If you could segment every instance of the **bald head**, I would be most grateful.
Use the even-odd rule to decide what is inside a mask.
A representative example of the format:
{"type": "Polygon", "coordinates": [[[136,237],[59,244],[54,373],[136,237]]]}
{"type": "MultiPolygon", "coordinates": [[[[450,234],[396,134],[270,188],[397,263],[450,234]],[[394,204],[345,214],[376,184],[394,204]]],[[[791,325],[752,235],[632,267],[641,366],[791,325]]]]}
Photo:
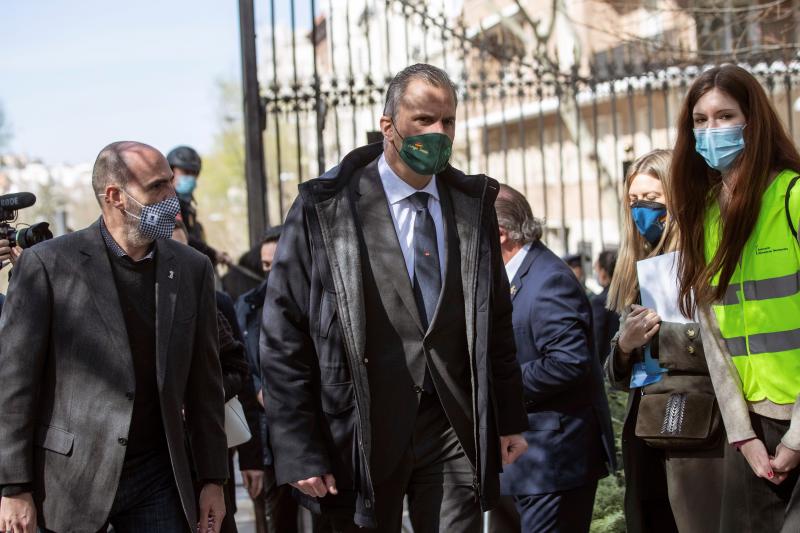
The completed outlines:
{"type": "Polygon", "coordinates": [[[124,188],[130,181],[142,176],[164,174],[171,174],[168,163],[162,154],[154,148],[146,144],[133,141],[120,141],[109,144],[101,150],[95,162],[92,175],[92,185],[99,202],[101,195],[105,195],[107,186],[114,185],[124,188]]]}

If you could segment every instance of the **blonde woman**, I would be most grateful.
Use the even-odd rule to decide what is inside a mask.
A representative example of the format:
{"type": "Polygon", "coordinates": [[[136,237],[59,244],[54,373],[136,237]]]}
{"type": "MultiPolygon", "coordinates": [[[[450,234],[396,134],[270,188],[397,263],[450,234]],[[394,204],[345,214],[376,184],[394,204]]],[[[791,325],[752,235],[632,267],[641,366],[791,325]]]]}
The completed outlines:
{"type": "Polygon", "coordinates": [[[640,260],[675,251],[679,236],[676,225],[670,215],[669,186],[670,150],[655,150],[637,159],[630,167],[625,182],[624,230],[614,277],[609,288],[608,308],[621,314],[621,329],[612,342],[611,351],[605,365],[607,377],[614,388],[629,392],[627,412],[622,433],[622,449],[626,483],[625,511],[627,532],[709,532],[718,530],[721,502],[724,439],[718,411],[696,324],[664,323],[655,312],[640,305],[637,264],[640,260]]]}

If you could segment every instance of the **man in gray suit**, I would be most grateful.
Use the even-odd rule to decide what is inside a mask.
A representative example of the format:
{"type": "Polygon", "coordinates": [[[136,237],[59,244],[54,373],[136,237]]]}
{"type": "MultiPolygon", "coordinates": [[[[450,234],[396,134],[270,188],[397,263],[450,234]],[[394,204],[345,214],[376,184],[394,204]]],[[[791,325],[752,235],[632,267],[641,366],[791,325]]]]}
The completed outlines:
{"type": "Polygon", "coordinates": [[[178,207],[166,159],[153,147],[133,142],[117,142],[103,149],[96,160],[91,181],[102,210],[101,219],[86,229],[31,247],[16,263],[0,325],[0,491],[0,530],[27,533],[41,529],[66,533],[103,531],[110,522],[118,533],[137,531],[173,533],[198,528],[202,532],[218,530],[225,512],[221,485],[228,476],[222,381],[219,363],[212,265],[199,253],[170,239],[178,207]],[[199,517],[192,484],[192,466],[203,485],[199,500],[199,517]]]}

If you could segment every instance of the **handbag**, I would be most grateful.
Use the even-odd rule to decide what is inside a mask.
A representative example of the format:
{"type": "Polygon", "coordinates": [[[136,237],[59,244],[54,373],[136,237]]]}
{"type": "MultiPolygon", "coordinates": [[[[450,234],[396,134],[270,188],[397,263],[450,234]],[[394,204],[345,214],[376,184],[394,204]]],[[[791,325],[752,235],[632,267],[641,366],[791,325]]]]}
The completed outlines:
{"type": "Polygon", "coordinates": [[[646,444],[654,448],[678,450],[706,449],[716,447],[721,436],[721,418],[716,398],[713,394],[698,392],[673,392],[658,394],[643,394],[640,400],[635,429],[635,435],[645,441],[646,444]]]}
{"type": "Polygon", "coordinates": [[[245,417],[242,405],[236,396],[235,396],[225,403],[225,431],[227,439],[228,448],[234,448],[249,441],[252,437],[250,430],[245,417]]]}
{"type": "Polygon", "coordinates": [[[683,324],[663,322],[658,337],[651,345],[654,355],[668,372],[660,381],[642,388],[634,434],[653,448],[677,450],[693,450],[708,449],[717,446],[723,433],[720,410],[711,383],[700,337],[700,326],[695,323],[683,324]]]}

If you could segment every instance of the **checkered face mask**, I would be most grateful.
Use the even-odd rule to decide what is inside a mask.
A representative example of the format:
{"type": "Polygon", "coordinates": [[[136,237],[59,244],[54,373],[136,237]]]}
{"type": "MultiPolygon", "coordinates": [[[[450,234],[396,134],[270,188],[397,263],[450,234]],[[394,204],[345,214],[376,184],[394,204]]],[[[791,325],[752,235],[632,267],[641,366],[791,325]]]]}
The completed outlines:
{"type": "Polygon", "coordinates": [[[147,205],[143,205],[123,189],[122,189],[125,194],[140,207],[140,214],[138,215],[126,210],[127,214],[139,220],[139,231],[143,237],[154,240],[159,239],[168,239],[172,237],[176,217],[180,210],[180,205],[177,196],[172,196],[160,202],[147,205]]]}

